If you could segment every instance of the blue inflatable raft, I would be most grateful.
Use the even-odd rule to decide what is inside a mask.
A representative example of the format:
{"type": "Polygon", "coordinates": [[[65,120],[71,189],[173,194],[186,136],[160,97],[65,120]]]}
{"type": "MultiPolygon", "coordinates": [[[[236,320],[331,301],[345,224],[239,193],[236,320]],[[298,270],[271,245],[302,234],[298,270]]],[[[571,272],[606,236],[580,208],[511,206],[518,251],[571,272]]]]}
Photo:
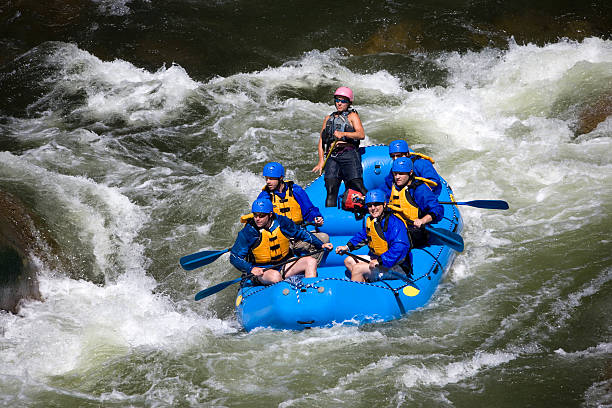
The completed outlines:
{"type": "MultiPolygon", "coordinates": [[[[432,244],[422,249],[413,249],[413,273],[409,281],[399,280],[388,280],[371,283],[352,282],[343,263],[344,257],[331,252],[326,255],[318,269],[318,278],[293,277],[270,286],[253,286],[249,280],[242,283],[237,295],[235,306],[238,319],[247,331],[260,327],[279,329],[300,330],[312,327],[325,327],[337,324],[359,324],[392,320],[425,305],[434,293],[443,275],[450,268],[456,252],[445,245],[432,244]]],[[[325,207],[326,192],[323,177],[319,177],[305,189],[314,204],[320,209],[326,221],[321,230],[329,234],[334,247],[346,244],[350,238],[364,226],[365,218],[357,221],[353,213],[334,207],[325,207]]],[[[389,173],[392,162],[388,155],[388,146],[369,146],[361,149],[365,188],[371,189],[383,184],[385,176],[389,173]]],[[[463,224],[459,211],[455,205],[444,205],[444,219],[431,226],[460,234],[463,224]]],[[[439,201],[454,201],[450,187],[443,179],[443,187],[439,201]]],[[[367,247],[362,247],[355,254],[367,254],[367,247]]]]}

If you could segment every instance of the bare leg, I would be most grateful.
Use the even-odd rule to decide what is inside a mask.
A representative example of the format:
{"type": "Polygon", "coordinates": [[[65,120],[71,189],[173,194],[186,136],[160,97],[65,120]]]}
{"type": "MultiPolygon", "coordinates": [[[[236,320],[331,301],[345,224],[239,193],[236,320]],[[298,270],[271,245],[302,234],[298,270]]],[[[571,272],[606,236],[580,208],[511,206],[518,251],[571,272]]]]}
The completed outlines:
{"type": "Polygon", "coordinates": [[[261,283],[265,285],[269,285],[280,282],[282,279],[281,275],[279,271],[274,269],[270,269],[262,273],[264,274],[258,277],[258,278],[261,283]]]}
{"type": "Polygon", "coordinates": [[[351,256],[347,256],[344,261],[344,263],[347,268],[351,273],[351,280],[358,282],[365,282],[364,275],[369,276],[370,271],[369,267],[369,263],[358,261],[351,256]]]}
{"type": "Polygon", "coordinates": [[[369,263],[362,262],[358,262],[353,268],[351,272],[351,280],[358,282],[365,282],[365,278],[369,277],[371,273],[371,271],[369,267],[369,263]]]}
{"type": "Polygon", "coordinates": [[[313,256],[308,256],[299,259],[296,261],[287,265],[285,269],[287,271],[285,277],[296,275],[303,272],[306,278],[311,278],[317,276],[317,261],[313,256]]]}

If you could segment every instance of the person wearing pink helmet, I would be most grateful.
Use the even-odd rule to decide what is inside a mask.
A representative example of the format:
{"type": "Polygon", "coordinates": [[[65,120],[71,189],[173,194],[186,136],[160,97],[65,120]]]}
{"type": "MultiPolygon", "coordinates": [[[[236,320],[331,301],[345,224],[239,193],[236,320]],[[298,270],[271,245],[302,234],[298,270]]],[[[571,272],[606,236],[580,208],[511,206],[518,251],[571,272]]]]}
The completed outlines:
{"type": "Polygon", "coordinates": [[[334,100],[336,111],[325,117],[318,144],[318,155],[319,161],[312,171],[320,174],[325,170],[324,180],[327,192],[326,207],[333,207],[337,205],[337,197],[340,184],[344,180],[346,189],[350,189],[358,191],[365,195],[367,191],[363,183],[363,172],[359,150],[360,141],[365,138],[364,130],[357,111],[351,108],[354,99],[353,92],[349,87],[341,86],[334,93],[334,100]]]}

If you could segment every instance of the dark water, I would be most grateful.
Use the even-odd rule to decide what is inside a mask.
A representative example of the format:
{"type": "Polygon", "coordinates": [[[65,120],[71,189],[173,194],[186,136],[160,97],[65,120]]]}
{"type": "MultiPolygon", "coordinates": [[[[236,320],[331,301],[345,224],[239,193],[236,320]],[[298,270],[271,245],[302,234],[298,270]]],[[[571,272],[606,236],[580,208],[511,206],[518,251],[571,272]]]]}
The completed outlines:
{"type": "Polygon", "coordinates": [[[40,289],[45,301],[25,303],[18,315],[0,313],[0,405],[9,407],[188,406],[437,406],[452,407],[499,406],[612,407],[611,325],[612,230],[612,74],[611,5],[607,2],[459,2],[455,1],[318,3],[308,2],[168,1],[22,1],[0,3],[0,188],[18,197],[40,218],[43,230],[57,240],[59,264],[41,266],[40,289]],[[178,257],[202,249],[221,249],[231,245],[240,227],[238,220],[262,186],[261,169],[268,160],[282,161],[293,179],[304,185],[314,180],[315,147],[322,119],[332,109],[330,93],[341,84],[353,87],[369,145],[404,138],[416,149],[435,157],[438,170],[452,185],[458,200],[504,199],[512,208],[505,212],[464,208],[466,251],[459,255],[429,306],[395,322],[361,327],[338,327],[300,332],[242,332],[233,315],[234,288],[197,303],[191,299],[198,290],[237,276],[225,257],[193,273],[180,270],[178,257]]]}

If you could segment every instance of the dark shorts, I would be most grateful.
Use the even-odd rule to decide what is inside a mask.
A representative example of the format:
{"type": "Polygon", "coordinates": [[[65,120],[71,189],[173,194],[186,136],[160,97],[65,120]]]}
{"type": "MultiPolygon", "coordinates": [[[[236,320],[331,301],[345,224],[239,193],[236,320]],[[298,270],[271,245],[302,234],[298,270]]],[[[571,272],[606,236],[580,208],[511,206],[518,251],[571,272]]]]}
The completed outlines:
{"type": "Polygon", "coordinates": [[[361,163],[361,157],[357,149],[349,149],[351,150],[346,150],[337,156],[330,156],[326,162],[324,179],[331,179],[335,178],[347,181],[357,178],[363,178],[363,171],[361,163]]]}
{"type": "Polygon", "coordinates": [[[407,280],[406,274],[402,268],[398,265],[397,265],[389,269],[382,267],[377,267],[373,269],[368,279],[370,282],[374,282],[382,280],[389,280],[396,279],[407,280]]]}

